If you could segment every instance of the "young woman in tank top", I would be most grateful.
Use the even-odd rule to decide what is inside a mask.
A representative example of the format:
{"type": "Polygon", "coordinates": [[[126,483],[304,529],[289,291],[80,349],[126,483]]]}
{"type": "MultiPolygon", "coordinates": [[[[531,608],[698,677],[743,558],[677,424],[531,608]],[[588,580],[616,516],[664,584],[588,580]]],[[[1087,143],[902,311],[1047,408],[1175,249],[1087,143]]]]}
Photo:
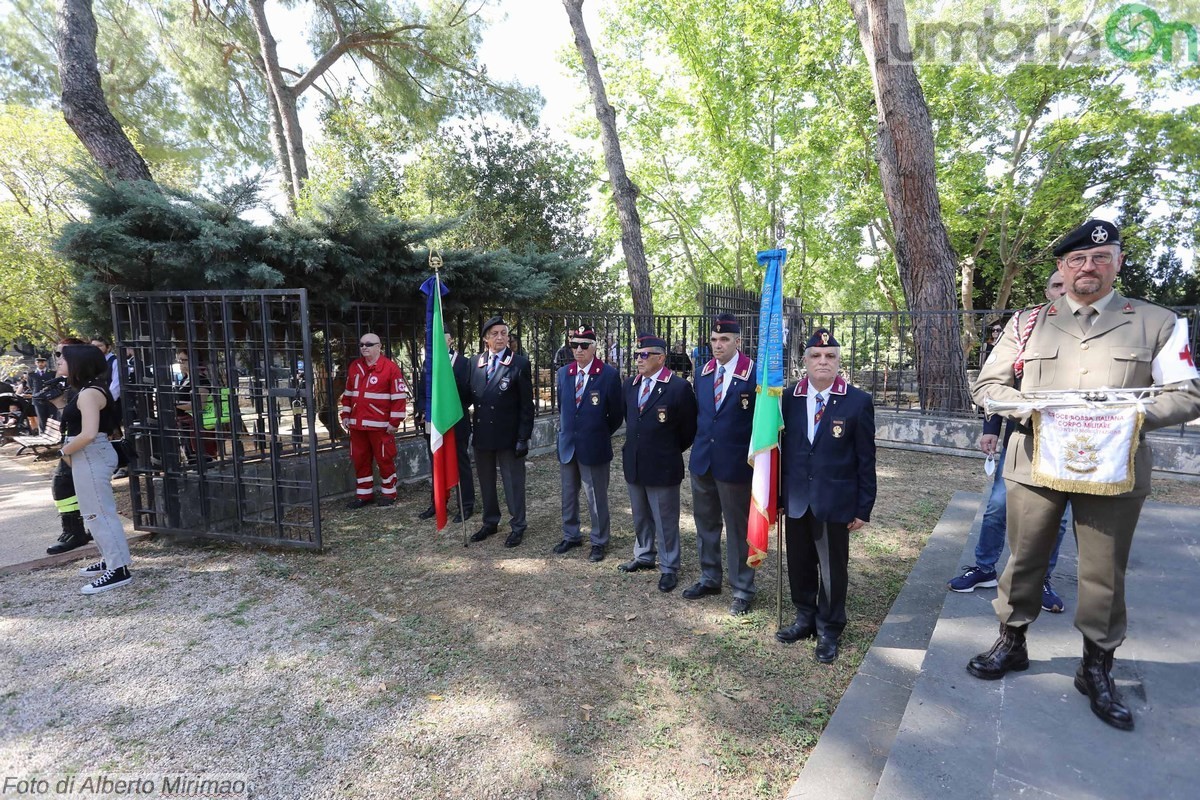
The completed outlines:
{"type": "Polygon", "coordinates": [[[67,345],[63,347],[56,374],[65,377],[76,394],[63,411],[62,425],[67,437],[60,454],[72,470],[80,509],[86,526],[100,550],[103,559],[80,570],[80,574],[94,579],[80,590],[84,594],[96,594],[130,583],[130,554],[123,526],[117,512],[110,478],[116,466],[117,456],[108,438],[121,422],[108,386],[109,366],[99,348],[91,345],[67,345]]]}

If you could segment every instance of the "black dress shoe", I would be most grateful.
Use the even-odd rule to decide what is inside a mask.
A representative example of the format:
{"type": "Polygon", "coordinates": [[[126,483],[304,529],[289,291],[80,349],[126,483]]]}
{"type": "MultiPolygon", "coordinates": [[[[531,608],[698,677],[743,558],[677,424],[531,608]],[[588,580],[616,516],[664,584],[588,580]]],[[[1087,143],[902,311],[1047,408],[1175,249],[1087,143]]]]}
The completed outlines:
{"type": "Polygon", "coordinates": [[[461,523],[470,518],[473,514],[473,509],[467,508],[465,511],[456,513],[453,519],[454,524],[461,523]]]}
{"type": "Polygon", "coordinates": [[[797,619],[791,626],[781,629],[775,633],[775,638],[782,643],[792,643],[810,638],[816,635],[815,627],[812,623],[797,619]]]}
{"type": "Polygon", "coordinates": [[[618,570],[622,572],[629,573],[636,572],[640,570],[653,570],[657,568],[657,564],[645,562],[635,559],[618,565],[618,570]]]}
{"type": "Polygon", "coordinates": [[[47,548],[46,552],[52,555],[67,552],[86,545],[91,541],[91,537],[85,533],[64,533],[60,535],[57,543],[47,548]]]}
{"type": "Polygon", "coordinates": [[[373,498],[369,499],[361,498],[355,498],[347,503],[346,508],[351,510],[360,509],[373,502],[373,498]]]}
{"type": "Polygon", "coordinates": [[[436,511],[434,507],[430,506],[419,514],[418,517],[419,519],[426,520],[432,518],[436,516],[436,511]]]}
{"type": "Polygon", "coordinates": [[[512,531],[505,540],[504,547],[511,548],[519,546],[523,540],[524,532],[520,532],[512,531]]]}
{"type": "Polygon", "coordinates": [[[720,594],[722,590],[720,586],[711,586],[699,581],[694,584],[683,591],[682,595],[685,599],[692,600],[701,598],[708,595],[716,595],[720,594]]]}
{"type": "Polygon", "coordinates": [[[397,502],[395,497],[380,497],[376,502],[377,505],[386,507],[389,506],[393,506],[397,502]]]}
{"type": "Polygon", "coordinates": [[[593,545],[590,552],[589,559],[590,562],[599,562],[605,559],[606,553],[606,547],[599,545],[593,545]]]}
{"type": "Polygon", "coordinates": [[[557,554],[563,554],[572,549],[582,546],[582,542],[564,539],[554,546],[553,552],[557,554]]]}
{"type": "Polygon", "coordinates": [[[819,636],[815,651],[815,657],[818,662],[826,664],[834,662],[838,656],[838,638],[833,636],[819,636]]]}
{"type": "Polygon", "coordinates": [[[663,573],[659,579],[658,588],[660,592],[667,593],[673,591],[677,585],[677,576],[673,573],[663,573]]]}
{"type": "Polygon", "coordinates": [[[470,537],[470,541],[475,542],[480,542],[493,535],[497,532],[497,528],[492,526],[484,525],[475,533],[470,537]]]}
{"type": "Polygon", "coordinates": [[[748,614],[751,604],[751,599],[738,597],[733,600],[730,609],[730,614],[733,616],[742,616],[748,614]]]}

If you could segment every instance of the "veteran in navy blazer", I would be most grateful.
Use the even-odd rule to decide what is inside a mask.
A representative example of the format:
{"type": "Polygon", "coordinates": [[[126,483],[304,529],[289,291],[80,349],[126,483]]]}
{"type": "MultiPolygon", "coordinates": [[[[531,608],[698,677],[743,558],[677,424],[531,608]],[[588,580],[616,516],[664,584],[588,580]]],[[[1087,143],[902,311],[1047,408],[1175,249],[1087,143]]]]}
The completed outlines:
{"type": "Polygon", "coordinates": [[[487,348],[473,359],[474,366],[470,377],[473,441],[483,512],[482,527],[471,537],[472,541],[481,541],[497,532],[501,518],[496,487],[496,468],[500,469],[510,518],[511,532],[505,542],[507,548],[521,544],[526,527],[526,461],[534,420],[534,409],[531,370],[528,358],[509,349],[509,326],[499,315],[486,321],[481,330],[487,348]]]}
{"type": "Polygon", "coordinates": [[[702,368],[694,381],[699,414],[697,434],[691,451],[689,467],[701,573],[699,581],[683,591],[683,596],[690,600],[721,592],[723,576],[721,553],[722,526],[726,531],[727,570],[734,599],[729,612],[736,617],[747,613],[756,593],[753,568],[747,565],[748,550],[747,533],[753,472],[747,459],[752,431],[756,388],[754,361],[741,352],[741,323],[731,314],[722,314],[715,319],[709,341],[714,355],[702,368]]]}
{"type": "Polygon", "coordinates": [[[787,516],[785,530],[791,597],[797,611],[795,622],[775,635],[783,643],[817,636],[816,660],[829,664],[837,658],[840,636],[846,624],[845,600],[848,580],[849,534],[868,523],[877,491],[873,400],[869,394],[848,385],[840,375],[840,347],[829,331],[818,328],[809,340],[804,355],[806,378],[784,393],[782,407],[785,425],[782,448],[782,497],[787,516]]]}
{"type": "Polygon", "coordinates": [[[579,509],[579,495],[581,488],[586,496],[591,521],[589,561],[603,561],[610,538],[610,518],[608,494],[612,456],[611,437],[623,421],[624,407],[622,402],[620,377],[615,369],[598,358],[596,333],[590,326],[582,325],[572,332],[568,341],[573,357],[573,361],[557,370],[557,391],[560,407],[557,453],[560,465],[563,540],[553,548],[555,553],[562,554],[582,545],[579,509]]]}
{"type": "Polygon", "coordinates": [[[662,338],[649,334],[640,335],[635,352],[638,374],[624,382],[623,396],[625,407],[626,437],[623,452],[624,475],[628,485],[635,528],[634,559],[617,567],[624,573],[655,568],[656,555],[660,563],[659,591],[670,592],[675,588],[681,559],[679,537],[679,497],[684,471],[683,452],[691,446],[696,435],[697,413],[696,399],[691,386],[686,380],[665,367],[667,344],[662,338]]]}

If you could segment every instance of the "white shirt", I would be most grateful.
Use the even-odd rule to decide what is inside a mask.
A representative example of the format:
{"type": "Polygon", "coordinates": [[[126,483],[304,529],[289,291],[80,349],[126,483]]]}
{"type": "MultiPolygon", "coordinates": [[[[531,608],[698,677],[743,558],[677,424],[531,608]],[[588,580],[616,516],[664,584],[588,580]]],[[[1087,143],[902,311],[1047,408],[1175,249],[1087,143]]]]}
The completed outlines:
{"type": "Polygon", "coordinates": [[[120,375],[118,361],[116,354],[110,352],[105,357],[110,369],[110,393],[115,401],[121,398],[120,375]]]}

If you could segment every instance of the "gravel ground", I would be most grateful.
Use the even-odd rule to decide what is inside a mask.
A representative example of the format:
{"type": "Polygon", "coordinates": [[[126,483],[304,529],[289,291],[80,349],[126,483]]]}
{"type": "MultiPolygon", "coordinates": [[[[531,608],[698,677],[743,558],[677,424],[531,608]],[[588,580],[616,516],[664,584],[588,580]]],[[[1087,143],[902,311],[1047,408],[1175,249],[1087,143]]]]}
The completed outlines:
{"type": "MultiPolygon", "coordinates": [[[[842,658],[830,668],[814,663],[810,644],[784,647],[774,642],[774,555],[759,575],[760,598],[747,618],[728,617],[729,593],[691,603],[656,591],[656,574],[621,575],[614,569],[632,550],[632,525],[619,476],[613,481],[614,539],[608,560],[590,565],[583,547],[562,558],[549,552],[558,539],[557,467],[548,456],[530,461],[530,532],[521,548],[503,549],[501,536],[464,550],[457,527],[440,536],[414,516],[427,503],[428,485],[409,487],[397,508],[345,512],[330,505],[325,516],[325,553],[282,553],[230,546],[185,544],[161,537],[135,545],[135,584],[96,597],[83,597],[75,566],[0,578],[0,766],[6,775],[186,772],[247,773],[256,798],[741,798],[782,796],[804,763],[952,492],[982,490],[984,483],[980,460],[881,450],[880,499],[871,525],[853,540],[849,624],[842,658]]],[[[697,578],[694,533],[685,489],[683,588],[697,578]]],[[[1198,504],[1193,485],[1158,481],[1157,499],[1198,504]]]]}

